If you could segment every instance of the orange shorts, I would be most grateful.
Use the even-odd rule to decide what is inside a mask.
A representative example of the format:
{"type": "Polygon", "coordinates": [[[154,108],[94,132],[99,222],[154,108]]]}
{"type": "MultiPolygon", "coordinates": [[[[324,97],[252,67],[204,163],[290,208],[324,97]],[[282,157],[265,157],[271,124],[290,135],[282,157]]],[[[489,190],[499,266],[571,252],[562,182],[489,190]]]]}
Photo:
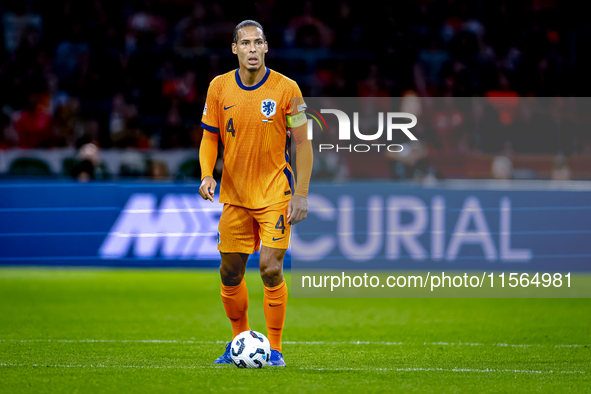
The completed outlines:
{"type": "Polygon", "coordinates": [[[285,201],[260,209],[249,209],[224,203],[223,211],[220,219],[218,233],[218,250],[223,253],[242,253],[251,254],[260,249],[261,240],[264,246],[279,249],[287,249],[290,243],[291,225],[287,223],[287,208],[289,201],[285,201]]]}

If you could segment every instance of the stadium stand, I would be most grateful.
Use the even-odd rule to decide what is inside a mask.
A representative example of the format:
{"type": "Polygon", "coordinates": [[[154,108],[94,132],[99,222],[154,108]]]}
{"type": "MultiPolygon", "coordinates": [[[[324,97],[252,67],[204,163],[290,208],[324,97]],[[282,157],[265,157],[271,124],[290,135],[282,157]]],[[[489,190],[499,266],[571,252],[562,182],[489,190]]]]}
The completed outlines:
{"type": "MultiPolygon", "coordinates": [[[[394,97],[485,97],[488,102],[480,120],[473,121],[470,108],[429,106],[425,104],[424,117],[429,125],[420,136],[428,152],[423,165],[437,176],[467,178],[491,177],[490,156],[509,156],[520,177],[551,178],[553,163],[562,159],[563,175],[573,179],[591,179],[586,166],[591,152],[589,101],[573,97],[589,95],[591,82],[587,69],[591,59],[585,45],[585,20],[568,3],[538,0],[453,2],[404,0],[393,5],[375,1],[303,2],[292,5],[273,1],[257,6],[233,0],[224,5],[188,0],[142,0],[77,2],[70,0],[51,2],[30,0],[3,3],[0,9],[3,21],[0,42],[0,152],[21,149],[77,149],[90,142],[99,147],[101,159],[112,176],[151,177],[150,157],[155,151],[174,158],[157,160],[167,162],[166,179],[173,179],[177,173],[185,173],[175,158],[182,149],[196,159],[201,136],[200,117],[209,80],[237,66],[229,47],[233,26],[246,17],[259,20],[265,27],[270,49],[267,65],[297,80],[305,96],[394,97]],[[143,163],[125,163],[125,152],[137,151],[143,163]],[[527,104],[540,97],[550,97],[552,101],[534,106],[527,104]],[[518,133],[524,124],[536,133],[518,133]]],[[[367,167],[369,172],[400,180],[401,164],[393,163],[395,170],[367,167]]],[[[62,164],[49,163],[51,172],[62,177],[70,173],[62,164]]],[[[7,163],[0,162],[0,174],[9,174],[7,163]]],[[[332,178],[324,167],[323,177],[332,178]]],[[[346,163],[353,172],[360,169],[346,163]]]]}

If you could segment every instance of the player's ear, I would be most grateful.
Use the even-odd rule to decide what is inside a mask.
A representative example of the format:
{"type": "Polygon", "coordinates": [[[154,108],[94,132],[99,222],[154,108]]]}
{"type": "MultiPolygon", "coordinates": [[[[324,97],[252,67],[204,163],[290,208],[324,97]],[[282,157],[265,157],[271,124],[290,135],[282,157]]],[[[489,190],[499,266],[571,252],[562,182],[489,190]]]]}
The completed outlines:
{"type": "Polygon", "coordinates": [[[268,51],[268,44],[266,40],[264,44],[265,46],[265,53],[269,52],[268,51]]]}
{"type": "Polygon", "coordinates": [[[232,52],[233,54],[237,54],[237,45],[234,43],[232,43],[232,52]]]}

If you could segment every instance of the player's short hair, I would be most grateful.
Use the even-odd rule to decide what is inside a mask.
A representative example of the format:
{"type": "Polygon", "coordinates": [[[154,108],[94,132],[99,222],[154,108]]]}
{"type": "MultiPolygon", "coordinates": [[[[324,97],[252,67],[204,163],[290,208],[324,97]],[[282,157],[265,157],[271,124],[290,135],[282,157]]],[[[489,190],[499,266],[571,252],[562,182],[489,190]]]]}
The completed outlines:
{"type": "Polygon", "coordinates": [[[253,26],[254,26],[260,29],[263,33],[263,40],[266,41],[266,36],[265,38],[264,30],[261,24],[253,20],[244,20],[235,27],[233,34],[233,43],[237,45],[238,39],[238,30],[239,30],[246,27],[253,26]]]}

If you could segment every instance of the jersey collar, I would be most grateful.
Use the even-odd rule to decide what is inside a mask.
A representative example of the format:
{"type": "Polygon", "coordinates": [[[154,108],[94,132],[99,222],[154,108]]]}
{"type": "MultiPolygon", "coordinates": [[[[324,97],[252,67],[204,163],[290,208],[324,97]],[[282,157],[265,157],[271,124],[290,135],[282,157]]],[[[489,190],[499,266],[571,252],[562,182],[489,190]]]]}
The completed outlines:
{"type": "Polygon", "coordinates": [[[251,86],[245,86],[241,81],[239,74],[239,70],[238,68],[235,72],[235,76],[236,82],[241,89],[249,91],[254,90],[255,90],[260,87],[265,83],[268,78],[270,74],[270,69],[266,67],[266,72],[263,78],[258,84],[251,86]]]}

